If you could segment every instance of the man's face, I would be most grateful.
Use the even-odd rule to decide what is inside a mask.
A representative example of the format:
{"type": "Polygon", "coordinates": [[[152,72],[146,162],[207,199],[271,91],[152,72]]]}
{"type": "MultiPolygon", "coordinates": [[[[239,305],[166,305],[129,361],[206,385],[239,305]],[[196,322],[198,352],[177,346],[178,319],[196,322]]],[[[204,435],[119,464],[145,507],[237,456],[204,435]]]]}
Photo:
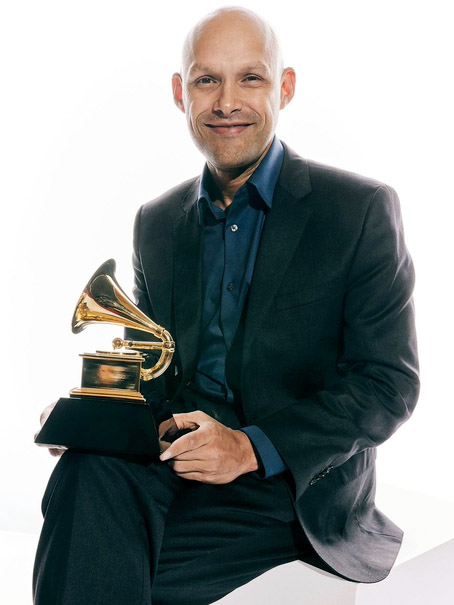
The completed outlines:
{"type": "Polygon", "coordinates": [[[219,170],[242,170],[255,163],[267,149],[273,137],[280,108],[285,106],[293,94],[294,72],[289,69],[280,74],[275,49],[255,23],[247,19],[225,15],[209,22],[195,39],[186,57],[182,78],[177,74],[173,77],[174,96],[177,106],[186,113],[189,130],[194,142],[212,166],[219,170]]]}

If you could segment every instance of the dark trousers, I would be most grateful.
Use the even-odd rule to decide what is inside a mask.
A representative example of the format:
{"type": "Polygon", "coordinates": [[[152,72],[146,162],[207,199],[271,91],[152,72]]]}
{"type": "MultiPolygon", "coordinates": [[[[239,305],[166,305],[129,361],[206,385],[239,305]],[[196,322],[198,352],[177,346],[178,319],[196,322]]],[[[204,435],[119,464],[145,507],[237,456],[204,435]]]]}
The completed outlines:
{"type": "MultiPolygon", "coordinates": [[[[166,463],[129,458],[65,452],[52,474],[43,499],[44,523],[36,558],[33,583],[35,605],[203,605],[211,603],[270,568],[313,552],[296,519],[289,486],[282,475],[262,481],[249,473],[226,485],[210,485],[178,478],[166,463]]],[[[240,413],[229,406],[207,400],[197,394],[187,391],[174,405],[173,411],[202,410],[233,429],[241,426],[240,413]]],[[[155,407],[157,424],[170,414],[168,409],[155,407]]]]}
{"type": "Polygon", "coordinates": [[[122,458],[66,452],[58,463],[50,479],[43,501],[44,524],[36,558],[33,586],[36,605],[177,605],[209,604],[270,568],[305,555],[311,549],[295,518],[289,487],[282,476],[261,480],[251,475],[243,475],[230,484],[215,486],[178,478],[166,463],[141,461],[122,458]]]}

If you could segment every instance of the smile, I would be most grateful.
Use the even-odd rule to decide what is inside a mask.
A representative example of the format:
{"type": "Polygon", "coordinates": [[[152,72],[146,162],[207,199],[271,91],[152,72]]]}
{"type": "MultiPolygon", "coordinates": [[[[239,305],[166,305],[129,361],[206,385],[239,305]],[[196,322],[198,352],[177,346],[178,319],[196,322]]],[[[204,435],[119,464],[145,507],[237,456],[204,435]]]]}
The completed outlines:
{"type": "Polygon", "coordinates": [[[248,123],[226,124],[210,124],[208,123],[204,125],[212,130],[212,131],[221,136],[235,136],[240,134],[244,132],[252,124],[248,123]]]}

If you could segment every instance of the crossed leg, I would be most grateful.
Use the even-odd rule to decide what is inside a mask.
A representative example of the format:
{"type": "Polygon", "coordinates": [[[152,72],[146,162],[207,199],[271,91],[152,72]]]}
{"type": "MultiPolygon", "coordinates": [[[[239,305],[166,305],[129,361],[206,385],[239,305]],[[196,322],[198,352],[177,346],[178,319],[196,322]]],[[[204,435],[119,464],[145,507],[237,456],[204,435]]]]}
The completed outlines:
{"type": "Polygon", "coordinates": [[[43,501],[44,523],[35,563],[34,582],[35,605],[177,605],[199,605],[211,603],[271,567],[296,558],[309,547],[296,522],[289,492],[282,476],[262,481],[246,474],[228,485],[214,486],[179,479],[166,464],[68,452],[63,455],[50,480],[43,501]]]}

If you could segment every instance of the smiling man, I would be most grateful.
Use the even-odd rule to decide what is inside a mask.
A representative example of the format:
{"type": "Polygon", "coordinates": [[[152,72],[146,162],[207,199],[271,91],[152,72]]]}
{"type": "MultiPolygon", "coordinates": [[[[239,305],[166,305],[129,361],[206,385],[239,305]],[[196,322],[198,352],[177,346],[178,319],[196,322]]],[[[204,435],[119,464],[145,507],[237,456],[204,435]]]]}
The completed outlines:
{"type": "MultiPolygon", "coordinates": [[[[176,73],[172,79],[175,102],[180,109],[186,113],[189,131],[196,145],[206,158],[210,172],[221,183],[234,193],[252,174],[268,151],[274,135],[279,112],[293,97],[295,82],[295,72],[290,68],[284,69],[276,37],[270,27],[251,12],[225,11],[216,18],[209,17],[199,23],[189,35],[184,46],[181,75],[176,73]]],[[[232,201],[228,196],[226,205],[232,201]]]]}
{"type": "Polygon", "coordinates": [[[36,560],[34,584],[35,604],[210,604],[273,566],[301,558],[354,581],[374,582],[386,577],[398,552],[403,533],[375,507],[375,449],[410,416],[418,396],[418,374],[412,303],[413,267],[404,243],[398,198],[390,186],[302,159],[274,136],[279,112],[294,98],[295,72],[283,65],[274,31],[253,12],[229,7],[208,15],[191,30],[184,45],[181,73],[172,77],[175,104],[185,113],[192,138],[207,160],[202,175],[178,186],[138,210],[134,238],[135,295],[140,308],[176,336],[177,350],[168,372],[142,389],[161,427],[162,451],[159,462],[66,452],[55,469],[42,503],[45,521],[36,560]]]}

